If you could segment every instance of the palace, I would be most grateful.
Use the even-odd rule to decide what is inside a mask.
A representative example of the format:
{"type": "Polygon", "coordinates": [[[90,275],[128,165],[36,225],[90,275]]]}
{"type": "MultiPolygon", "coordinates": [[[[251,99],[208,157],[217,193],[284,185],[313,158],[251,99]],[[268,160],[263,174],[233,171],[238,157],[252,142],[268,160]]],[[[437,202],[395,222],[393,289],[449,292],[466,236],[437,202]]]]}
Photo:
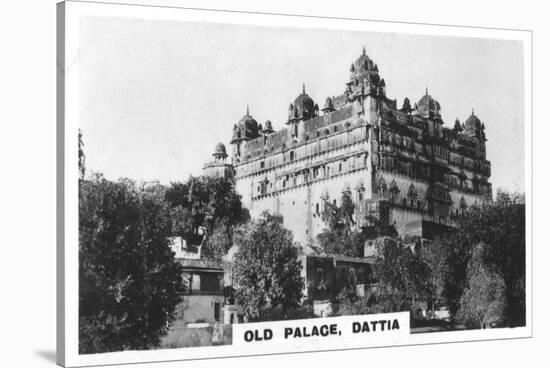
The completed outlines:
{"type": "Polygon", "coordinates": [[[489,182],[492,167],[486,157],[484,125],[473,112],[462,124],[457,118],[452,129],[444,126],[438,101],[427,92],[414,105],[405,97],[401,107],[386,95],[386,83],[380,76],[378,67],[364,51],[351,65],[349,79],[342,94],[327,98],[321,109],[307,93],[304,86],[301,93],[289,106],[286,128],[274,132],[270,121],[260,124],[247,112],[233,128],[231,143],[230,164],[226,163],[226,151],[222,144],[217,144],[213,162],[204,166],[206,175],[232,175],[237,190],[253,218],[265,211],[282,216],[284,225],[294,233],[295,239],[305,245],[314,244],[316,237],[325,227],[320,215],[327,200],[337,204],[344,192],[348,193],[355,205],[355,221],[358,226],[367,226],[374,216],[381,224],[393,225],[400,234],[418,235],[427,238],[443,228],[455,225],[457,218],[470,208],[492,198],[492,188],[489,182]]]}

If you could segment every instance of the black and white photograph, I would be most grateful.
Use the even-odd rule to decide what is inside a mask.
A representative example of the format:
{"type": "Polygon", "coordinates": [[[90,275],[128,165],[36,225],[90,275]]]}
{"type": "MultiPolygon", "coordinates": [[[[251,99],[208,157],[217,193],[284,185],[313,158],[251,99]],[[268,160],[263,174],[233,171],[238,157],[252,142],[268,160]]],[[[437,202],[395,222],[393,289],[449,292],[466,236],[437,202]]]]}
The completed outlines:
{"type": "Polygon", "coordinates": [[[61,70],[65,109],[63,128],[65,235],[62,249],[66,281],[64,343],[74,362],[82,365],[146,361],[154,359],[139,353],[164,352],[166,359],[179,359],[476,340],[531,336],[530,131],[530,33],[523,31],[504,31],[307,18],[183,9],[139,8],[126,5],[90,4],[67,1],[58,5],[58,35],[63,37],[61,70]],[[368,339],[387,334],[377,342],[368,339]]]}

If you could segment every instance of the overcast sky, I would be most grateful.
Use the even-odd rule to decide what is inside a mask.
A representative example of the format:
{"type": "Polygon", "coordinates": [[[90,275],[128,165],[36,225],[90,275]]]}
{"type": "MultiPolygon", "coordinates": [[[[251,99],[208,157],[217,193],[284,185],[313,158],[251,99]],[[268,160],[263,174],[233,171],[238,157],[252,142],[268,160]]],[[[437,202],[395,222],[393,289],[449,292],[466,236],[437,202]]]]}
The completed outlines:
{"type": "Polygon", "coordinates": [[[388,97],[398,101],[398,107],[407,96],[413,104],[420,99],[428,86],[430,94],[440,102],[445,125],[452,127],[457,117],[463,122],[473,111],[485,123],[487,138],[487,157],[492,163],[492,181],[494,189],[502,187],[512,190],[524,190],[524,98],[523,53],[521,41],[514,41],[315,29],[310,30],[282,28],[90,17],[82,22],[79,56],[80,70],[80,124],[84,138],[87,170],[102,172],[109,180],[124,177],[147,180],[157,179],[164,183],[184,180],[191,174],[200,175],[203,163],[210,159],[216,142],[223,142],[228,149],[233,126],[244,115],[248,103],[252,115],[260,123],[271,120],[276,130],[283,127],[289,104],[300,94],[303,82],[308,94],[322,107],[326,96],[342,94],[349,75],[349,65],[360,55],[363,45],[371,59],[378,64],[381,77],[385,78],[388,97]]]}

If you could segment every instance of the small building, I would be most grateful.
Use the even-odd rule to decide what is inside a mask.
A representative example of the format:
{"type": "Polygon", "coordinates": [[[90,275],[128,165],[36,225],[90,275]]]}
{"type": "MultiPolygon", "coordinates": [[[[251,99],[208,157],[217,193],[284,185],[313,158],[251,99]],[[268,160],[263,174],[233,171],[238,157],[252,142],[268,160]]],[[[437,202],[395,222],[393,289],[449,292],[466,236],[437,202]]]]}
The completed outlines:
{"type": "Polygon", "coordinates": [[[361,297],[365,297],[372,283],[372,268],[375,261],[375,257],[354,257],[334,254],[336,255],[307,255],[302,257],[302,261],[303,267],[302,271],[305,282],[305,286],[306,290],[304,290],[305,303],[309,303],[313,307],[313,311],[316,316],[325,317],[331,314],[332,310],[331,301],[342,291],[346,288],[353,288],[357,296],[361,297]]]}
{"type": "Polygon", "coordinates": [[[224,276],[224,271],[223,266],[219,263],[211,260],[201,259],[179,259],[180,264],[184,267],[182,276],[184,285],[183,298],[181,309],[183,314],[182,321],[188,323],[213,323],[222,321],[222,310],[224,303],[224,284],[223,280],[224,276]]]}
{"type": "Polygon", "coordinates": [[[175,259],[183,266],[182,279],[182,301],[177,308],[178,311],[177,316],[178,323],[213,323],[222,321],[222,310],[224,302],[224,268],[222,263],[211,260],[201,258],[201,251],[204,238],[204,230],[200,229],[197,239],[198,245],[190,245],[186,240],[181,237],[173,237],[169,238],[169,245],[174,254],[175,259]]]}

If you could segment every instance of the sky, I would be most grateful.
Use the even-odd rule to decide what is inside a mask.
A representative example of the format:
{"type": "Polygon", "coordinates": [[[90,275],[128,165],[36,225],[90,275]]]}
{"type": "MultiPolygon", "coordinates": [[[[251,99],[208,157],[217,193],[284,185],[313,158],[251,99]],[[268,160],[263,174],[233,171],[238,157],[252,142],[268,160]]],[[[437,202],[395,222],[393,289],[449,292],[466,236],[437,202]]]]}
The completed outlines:
{"type": "Polygon", "coordinates": [[[350,64],[360,56],[363,47],[379,68],[380,75],[385,79],[387,95],[400,105],[406,96],[413,104],[423,96],[426,90],[439,101],[446,126],[452,127],[457,116],[463,123],[473,110],[485,125],[487,138],[487,158],[492,164],[493,189],[524,190],[524,94],[523,49],[520,41],[318,29],[302,29],[123,18],[89,17],[82,22],[79,42],[80,98],[79,114],[88,171],[100,172],[112,180],[125,177],[141,180],[158,180],[163,183],[187,180],[189,175],[199,175],[204,163],[210,159],[216,143],[223,142],[228,151],[233,125],[241,119],[249,105],[251,115],[260,123],[271,120],[275,130],[283,128],[289,104],[300,94],[304,82],[308,94],[322,107],[326,97],[343,93],[349,74],[350,64]]]}

